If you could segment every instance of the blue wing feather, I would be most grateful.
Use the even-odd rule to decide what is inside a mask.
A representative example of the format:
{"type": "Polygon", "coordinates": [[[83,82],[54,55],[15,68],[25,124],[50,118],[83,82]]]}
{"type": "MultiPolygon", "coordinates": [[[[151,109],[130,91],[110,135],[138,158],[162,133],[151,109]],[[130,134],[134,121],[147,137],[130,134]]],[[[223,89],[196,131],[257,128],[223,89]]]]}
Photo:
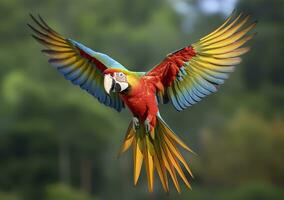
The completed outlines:
{"type": "Polygon", "coordinates": [[[114,94],[110,96],[108,96],[103,87],[103,71],[108,68],[117,68],[127,70],[125,67],[107,55],[93,50],[76,41],[71,39],[67,39],[63,37],[52,29],[41,19],[37,19],[32,16],[32,18],[38,26],[35,28],[29,24],[29,26],[35,34],[34,37],[37,41],[44,45],[47,49],[41,51],[50,58],[49,63],[57,69],[66,79],[70,81],[75,85],[77,85],[91,94],[99,100],[99,102],[116,109],[116,110],[120,111],[124,105],[118,94],[114,94]]]}

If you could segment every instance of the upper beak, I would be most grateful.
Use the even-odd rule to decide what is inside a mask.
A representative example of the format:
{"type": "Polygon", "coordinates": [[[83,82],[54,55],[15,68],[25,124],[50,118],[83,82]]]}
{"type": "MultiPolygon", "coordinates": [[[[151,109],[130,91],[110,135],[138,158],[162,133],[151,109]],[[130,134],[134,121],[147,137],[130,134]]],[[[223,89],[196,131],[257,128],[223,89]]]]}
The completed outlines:
{"type": "Polygon", "coordinates": [[[114,80],[112,76],[108,74],[107,73],[104,77],[104,88],[108,95],[109,94],[110,94],[111,89],[113,88],[114,80]]]}

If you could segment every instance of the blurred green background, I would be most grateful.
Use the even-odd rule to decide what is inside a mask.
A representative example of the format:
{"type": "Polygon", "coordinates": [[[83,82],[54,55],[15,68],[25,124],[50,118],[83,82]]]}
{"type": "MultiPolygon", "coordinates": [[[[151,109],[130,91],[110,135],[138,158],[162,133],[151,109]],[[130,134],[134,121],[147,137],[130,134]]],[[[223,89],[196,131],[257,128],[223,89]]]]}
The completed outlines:
{"type": "Polygon", "coordinates": [[[137,0],[61,0],[40,1],[36,0],[0,0],[0,7],[0,200],[67,200],[138,199],[249,200],[284,199],[284,70],[282,62],[284,49],[284,0],[278,0],[137,0]],[[32,39],[26,23],[31,22],[28,13],[41,14],[55,30],[94,49],[108,54],[129,68],[140,71],[149,69],[162,60],[167,53],[196,41],[222,23],[234,8],[246,12],[259,21],[257,28],[258,35],[250,44],[252,50],[243,57],[243,61],[236,69],[224,86],[220,87],[219,92],[206,98],[201,102],[180,113],[176,112],[171,105],[160,105],[162,116],[175,131],[199,156],[185,155],[190,162],[195,178],[191,180],[193,191],[187,191],[183,186],[183,193],[179,196],[172,185],[171,195],[165,195],[157,178],[154,193],[148,194],[145,173],[141,176],[137,187],[133,187],[132,166],[132,154],[128,152],[117,159],[117,152],[122,141],[128,124],[131,119],[129,111],[117,112],[100,104],[93,97],[66,81],[47,62],[47,58],[40,53],[41,46],[32,39]]]}

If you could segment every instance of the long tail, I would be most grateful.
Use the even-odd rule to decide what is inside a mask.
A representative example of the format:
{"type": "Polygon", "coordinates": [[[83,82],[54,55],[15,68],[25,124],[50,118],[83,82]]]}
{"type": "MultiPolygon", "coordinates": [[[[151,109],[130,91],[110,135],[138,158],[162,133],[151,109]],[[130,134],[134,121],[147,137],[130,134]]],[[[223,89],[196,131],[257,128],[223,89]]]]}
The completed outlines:
{"type": "Polygon", "coordinates": [[[187,178],[180,165],[181,162],[184,167],[191,177],[193,176],[189,167],[186,161],[176,146],[178,144],[185,149],[191,152],[193,151],[188,148],[168,126],[160,117],[157,117],[157,122],[156,126],[154,130],[154,134],[150,134],[146,133],[143,125],[135,131],[131,122],[129,126],[123,143],[121,147],[120,152],[121,153],[125,152],[129,147],[133,146],[134,174],[134,185],[136,185],[138,181],[140,174],[143,161],[144,159],[148,181],[148,188],[151,193],[153,191],[154,175],[154,169],[156,169],[160,179],[163,187],[166,192],[169,192],[168,174],[169,174],[178,192],[180,193],[181,189],[178,181],[176,171],[181,178],[189,189],[191,188],[187,178]]]}

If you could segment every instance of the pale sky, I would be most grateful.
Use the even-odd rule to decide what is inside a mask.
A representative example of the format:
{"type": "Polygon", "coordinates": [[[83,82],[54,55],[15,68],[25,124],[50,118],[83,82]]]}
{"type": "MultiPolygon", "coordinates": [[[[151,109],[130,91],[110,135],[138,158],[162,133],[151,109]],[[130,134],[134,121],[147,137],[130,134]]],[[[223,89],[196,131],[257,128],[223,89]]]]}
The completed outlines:
{"type": "Polygon", "coordinates": [[[226,15],[230,14],[233,11],[238,0],[199,0],[199,5],[202,11],[210,14],[217,13],[222,13],[226,15]]]}
{"type": "MultiPolygon", "coordinates": [[[[225,15],[228,15],[233,11],[238,0],[198,0],[197,3],[199,7],[202,12],[210,14],[221,13],[225,15]]],[[[190,1],[184,0],[171,0],[172,3],[176,10],[180,13],[185,15],[192,11],[192,7],[193,7],[190,1]]]]}
{"type": "Polygon", "coordinates": [[[235,7],[238,0],[199,0],[197,1],[198,9],[196,7],[190,0],[169,0],[172,4],[175,9],[179,14],[183,15],[184,19],[181,26],[184,32],[189,32],[194,29],[193,28],[196,22],[196,20],[200,11],[207,14],[213,14],[220,13],[224,15],[224,18],[231,14],[235,7]]]}

